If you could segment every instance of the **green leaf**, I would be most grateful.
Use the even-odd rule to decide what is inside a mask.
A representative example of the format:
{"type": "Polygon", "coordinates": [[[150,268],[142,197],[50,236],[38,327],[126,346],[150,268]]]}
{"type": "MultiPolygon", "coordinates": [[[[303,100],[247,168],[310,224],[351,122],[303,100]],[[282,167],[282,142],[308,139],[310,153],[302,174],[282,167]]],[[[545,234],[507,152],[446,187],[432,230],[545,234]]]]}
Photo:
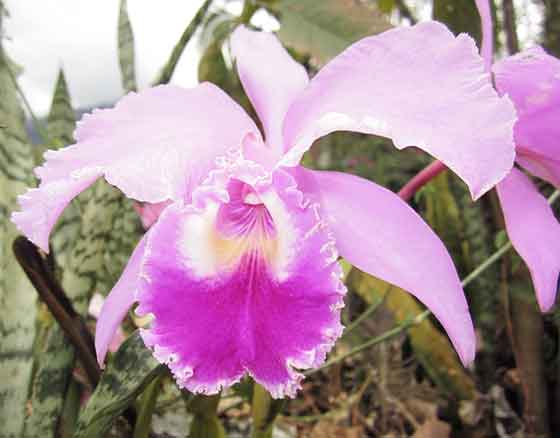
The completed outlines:
{"type": "Polygon", "coordinates": [[[110,359],[106,369],[103,373],[99,384],[79,418],[74,438],[97,438],[105,436],[115,420],[158,375],[165,371],[165,367],[154,359],[150,350],[146,348],[138,332],[134,332],[121,346],[115,355],[110,359]]]}
{"type": "MultiPolygon", "coordinates": [[[[32,388],[29,397],[29,416],[25,419],[24,436],[55,437],[67,392],[75,359],[75,350],[50,313],[44,307],[37,320],[37,333],[34,352],[34,374],[32,388]]],[[[75,118],[63,71],[60,69],[48,118],[47,131],[51,148],[61,147],[72,142],[72,134],[75,127],[75,118]]],[[[51,246],[59,267],[63,270],[69,262],[71,242],[78,236],[80,225],[79,212],[74,202],[66,208],[51,237],[51,246]]],[[[74,426],[66,422],[64,426],[68,429],[74,426]]]]}
{"type": "MultiPolygon", "coordinates": [[[[59,73],[55,88],[50,110],[48,117],[47,130],[49,140],[49,144],[45,146],[51,149],[57,149],[73,143],[73,134],[76,123],[75,114],[72,105],[64,73],[62,68],[59,73]]],[[[61,271],[65,268],[69,261],[71,246],[78,237],[80,228],[80,213],[78,205],[78,201],[73,201],[64,211],[61,217],[58,221],[50,239],[51,249],[56,258],[57,263],[61,271]]],[[[43,162],[42,158],[35,164],[39,165],[43,162]]]]}
{"type": "Polygon", "coordinates": [[[281,411],[284,405],[284,399],[274,400],[266,389],[255,382],[252,400],[252,415],[253,419],[252,438],[272,438],[274,423],[277,416],[281,411]]]}
{"type": "Polygon", "coordinates": [[[162,389],[162,379],[165,375],[162,373],[149,384],[141,396],[138,403],[138,411],[137,420],[134,429],[134,438],[149,438],[151,429],[152,417],[156,404],[157,399],[162,389]]]}
{"type": "Polygon", "coordinates": [[[121,72],[121,79],[123,88],[126,92],[133,91],[137,89],[135,73],[134,37],[127,10],[127,0],[121,0],[120,5],[118,28],[118,47],[119,61],[121,72]]]}
{"type": "Polygon", "coordinates": [[[34,352],[34,374],[32,388],[28,401],[29,413],[25,420],[24,436],[34,436],[47,438],[56,436],[57,426],[62,410],[75,358],[74,349],[62,330],[53,319],[46,309],[42,311],[43,317],[38,319],[38,338],[34,352]]]}
{"type": "Polygon", "coordinates": [[[377,3],[379,10],[384,13],[389,13],[394,9],[395,5],[395,0],[379,0],[377,3]]]}
{"type": "Polygon", "coordinates": [[[50,148],[58,148],[73,143],[73,133],[75,128],[76,122],[75,114],[72,105],[65,76],[64,71],[60,69],[57,80],[48,118],[47,130],[50,148]]]}
{"type": "Polygon", "coordinates": [[[194,396],[189,405],[188,410],[193,414],[193,418],[188,438],[225,438],[225,431],[216,413],[221,394],[209,396],[199,395],[194,396]]]}
{"type": "Polygon", "coordinates": [[[480,45],[481,37],[481,30],[480,17],[476,8],[472,0],[434,0],[433,5],[433,18],[438,21],[445,23],[455,34],[463,33],[469,33],[480,45]]]}
{"type": "Polygon", "coordinates": [[[102,180],[100,180],[78,198],[78,204],[80,208],[81,222],[79,233],[73,242],[68,262],[63,271],[62,282],[63,289],[67,291],[78,313],[85,314],[90,299],[94,292],[106,295],[117,281],[137,242],[142,231],[137,213],[133,210],[133,201],[125,198],[119,190],[102,180]]]}
{"type": "MultiPolygon", "coordinates": [[[[2,313],[0,320],[0,422],[3,438],[20,437],[26,413],[26,404],[32,372],[32,349],[35,336],[35,320],[37,296],[31,284],[13,256],[11,246],[18,232],[9,219],[11,212],[16,209],[16,197],[24,192],[32,182],[33,153],[32,148],[25,130],[24,115],[18,100],[14,80],[16,72],[9,70],[13,64],[7,58],[0,43],[0,239],[0,306],[2,313]]],[[[1,24],[3,9],[0,1],[0,36],[3,35],[1,24]]]]}
{"type": "Polygon", "coordinates": [[[352,43],[364,37],[379,33],[390,28],[390,24],[383,15],[374,5],[352,0],[325,0],[321,1],[309,0],[280,0],[275,4],[274,9],[280,16],[281,26],[278,34],[283,43],[294,48],[300,52],[311,54],[314,59],[321,64],[326,62],[338,54],[352,43]]]}
{"type": "MultiPolygon", "coordinates": [[[[418,360],[443,393],[454,399],[463,400],[473,400],[477,395],[474,381],[463,368],[449,340],[434,324],[429,318],[424,320],[408,329],[408,335],[413,349],[418,360]]],[[[376,303],[382,298],[384,307],[389,310],[398,324],[402,324],[413,316],[421,315],[423,307],[408,293],[381,280],[366,274],[354,268],[348,278],[348,283],[359,296],[369,304],[376,303]]]]}
{"type": "Polygon", "coordinates": [[[198,28],[203,22],[205,16],[213,0],[206,0],[199,9],[184,31],[179,40],[173,49],[169,58],[158,77],[154,82],[154,84],[164,84],[169,82],[184,50],[186,46],[198,28]]]}

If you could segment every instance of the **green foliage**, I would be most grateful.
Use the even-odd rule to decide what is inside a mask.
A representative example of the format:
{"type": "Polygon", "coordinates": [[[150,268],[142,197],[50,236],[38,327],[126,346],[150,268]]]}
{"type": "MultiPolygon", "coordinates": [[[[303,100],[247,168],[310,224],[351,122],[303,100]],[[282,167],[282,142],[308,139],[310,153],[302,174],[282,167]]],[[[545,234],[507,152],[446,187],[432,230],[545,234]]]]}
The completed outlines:
{"type": "Polygon", "coordinates": [[[274,422],[277,416],[281,411],[284,405],[284,400],[273,399],[266,389],[259,384],[255,383],[253,388],[252,407],[253,425],[252,438],[272,438],[274,422]]]}
{"type": "Polygon", "coordinates": [[[121,79],[124,92],[135,91],[137,87],[136,83],[135,66],[134,37],[131,24],[129,20],[126,0],[121,0],[119,12],[118,31],[118,47],[119,61],[121,72],[121,79]]]}
{"type": "Polygon", "coordinates": [[[193,418],[189,434],[189,438],[225,438],[226,436],[225,431],[216,413],[220,398],[220,394],[210,396],[198,395],[193,398],[189,404],[189,411],[193,414],[193,418]]]}
{"type": "MultiPolygon", "coordinates": [[[[26,403],[32,372],[32,351],[35,335],[36,293],[12,254],[12,242],[19,233],[9,219],[10,213],[17,208],[16,197],[24,192],[32,182],[33,153],[24,125],[24,115],[16,95],[15,78],[16,73],[3,50],[0,39],[0,126],[0,204],[0,306],[2,313],[0,320],[0,407],[0,423],[3,436],[7,438],[19,437],[22,432],[27,407],[26,403]]],[[[0,38],[2,34],[2,20],[3,8],[0,1],[0,38]]]]}
{"type": "MultiPolygon", "coordinates": [[[[56,437],[58,420],[61,415],[75,359],[75,350],[62,330],[44,306],[37,320],[37,332],[34,350],[34,376],[28,404],[31,408],[25,422],[24,436],[56,437]]],[[[47,131],[51,148],[59,148],[72,142],[72,133],[75,127],[75,118],[63,71],[60,69],[48,118],[47,131]]],[[[64,272],[69,262],[71,244],[79,232],[80,219],[77,203],[73,203],[65,210],[51,237],[52,250],[56,256],[60,274],[64,272]]],[[[40,146],[37,150],[44,150],[40,146]]]]}
{"type": "Polygon", "coordinates": [[[61,68],[59,72],[54,92],[52,103],[48,117],[47,132],[49,140],[49,149],[58,148],[71,144],[73,141],[73,132],[75,128],[76,120],[64,72],[61,68]]]}
{"type": "Polygon", "coordinates": [[[543,0],[545,7],[544,11],[545,15],[544,23],[543,42],[547,50],[556,57],[560,56],[560,0],[543,0]]]}
{"type": "Polygon", "coordinates": [[[481,28],[479,16],[473,0],[434,0],[433,5],[433,19],[445,23],[456,35],[463,32],[470,34],[477,42],[480,47],[481,39],[481,28]]]}
{"type": "Polygon", "coordinates": [[[98,386],[80,415],[74,438],[97,438],[105,436],[115,420],[157,376],[165,372],[165,368],[154,359],[150,350],[145,347],[139,334],[137,331],[123,343],[115,355],[111,357],[103,374],[98,386]]]}
{"type": "MultiPolygon", "coordinates": [[[[442,393],[451,398],[461,400],[473,400],[476,395],[475,384],[465,371],[447,337],[441,333],[429,319],[425,319],[421,323],[410,328],[409,333],[410,341],[416,356],[433,380],[439,387],[442,393]]],[[[397,323],[402,323],[422,313],[422,307],[409,293],[405,291],[355,269],[349,276],[348,282],[355,291],[369,304],[384,300],[384,306],[391,312],[397,323]]]]}
{"type": "Polygon", "coordinates": [[[175,45],[169,58],[158,77],[154,82],[154,84],[164,84],[169,82],[185,48],[199,26],[203,21],[212,2],[212,0],[205,0],[191,21],[185,29],[180,39],[175,45]]]}
{"type": "Polygon", "coordinates": [[[323,64],[342,51],[350,44],[364,37],[376,34],[388,29],[390,25],[376,7],[371,3],[359,2],[352,0],[324,0],[319,2],[312,0],[277,0],[272,9],[280,16],[281,26],[278,34],[283,43],[303,53],[310,53],[319,64],[323,64]]]}
{"type": "Polygon", "coordinates": [[[377,4],[380,11],[384,13],[390,13],[393,9],[395,6],[395,0],[378,0],[377,4]]]}

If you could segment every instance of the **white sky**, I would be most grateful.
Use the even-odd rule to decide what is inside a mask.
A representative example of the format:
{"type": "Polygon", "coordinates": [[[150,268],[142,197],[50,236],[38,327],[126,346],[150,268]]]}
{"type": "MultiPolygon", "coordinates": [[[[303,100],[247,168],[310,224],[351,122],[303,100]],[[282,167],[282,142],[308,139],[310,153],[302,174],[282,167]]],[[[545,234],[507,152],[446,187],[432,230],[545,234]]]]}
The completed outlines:
{"type": "MultiPolygon", "coordinates": [[[[25,69],[18,81],[37,116],[45,116],[50,106],[56,78],[60,66],[64,69],[75,109],[115,102],[122,94],[117,52],[118,0],[3,0],[11,16],[5,21],[5,46],[12,59],[25,69]]],[[[128,0],[128,8],[135,38],[137,82],[140,88],[147,86],[163,65],[180,36],[204,0],[168,0],[157,2],[146,0],[128,0]]],[[[518,31],[523,47],[531,47],[540,28],[540,11],[531,0],[515,0],[519,21],[518,31]]],[[[183,54],[171,82],[185,86],[196,85],[197,68],[199,57],[196,42],[193,38],[183,54]]],[[[273,20],[266,17],[254,17],[254,22],[269,28],[273,20]]],[[[239,14],[242,5],[239,1],[228,4],[228,11],[239,14]]],[[[430,19],[430,8],[424,7],[416,11],[421,19],[430,19]]],[[[223,0],[214,3],[224,4],[223,0]]]]}
{"type": "MultiPolygon", "coordinates": [[[[24,68],[24,72],[18,80],[34,111],[41,117],[48,112],[59,67],[64,68],[74,106],[78,108],[113,102],[122,95],[117,52],[117,33],[119,0],[4,0],[10,16],[5,23],[5,32],[8,39],[5,43],[6,49],[14,61],[24,68]]],[[[137,79],[139,87],[144,87],[151,81],[167,59],[173,47],[201,4],[203,0],[168,0],[161,2],[142,0],[128,0],[128,8],[135,38],[137,79]]],[[[196,84],[196,75],[199,55],[195,44],[192,40],[183,54],[172,82],[187,86],[196,84]]]]}

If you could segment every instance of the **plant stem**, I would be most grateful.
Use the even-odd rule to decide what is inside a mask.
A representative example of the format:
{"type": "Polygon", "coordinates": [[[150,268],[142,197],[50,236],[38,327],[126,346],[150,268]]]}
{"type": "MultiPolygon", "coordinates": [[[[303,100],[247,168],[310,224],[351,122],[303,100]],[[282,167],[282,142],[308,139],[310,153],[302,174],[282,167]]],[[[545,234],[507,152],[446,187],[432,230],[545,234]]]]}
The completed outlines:
{"type": "Polygon", "coordinates": [[[135,425],[133,438],[149,438],[150,434],[152,418],[155,409],[157,398],[160,392],[162,380],[166,373],[162,373],[157,376],[154,379],[147,387],[141,396],[138,405],[139,407],[137,416],[137,420],[135,425]]]}
{"type": "Polygon", "coordinates": [[[334,358],[324,363],[321,367],[309,370],[304,373],[307,377],[308,376],[329,367],[361,352],[366,349],[392,338],[398,335],[413,325],[419,324],[432,313],[428,310],[425,311],[406,321],[378,336],[354,348],[341,356],[334,358]]]}
{"type": "Polygon", "coordinates": [[[58,284],[46,262],[41,256],[37,247],[24,237],[20,236],[13,241],[13,250],[16,258],[22,268],[37,291],[39,295],[72,343],[92,384],[96,386],[99,381],[101,372],[95,356],[94,342],[84,322],[74,309],[66,294],[58,284]]]}
{"type": "Polygon", "coordinates": [[[508,52],[511,55],[519,51],[519,43],[516,28],[516,21],[515,8],[513,4],[513,0],[503,0],[502,3],[503,21],[503,25],[505,32],[506,36],[506,40],[508,52]]]}
{"type": "Polygon", "coordinates": [[[512,247],[512,243],[509,241],[501,247],[496,251],[481,264],[470,273],[462,280],[461,285],[465,287],[477,278],[481,274],[491,265],[501,258],[504,254],[508,252],[512,247]]]}
{"type": "Polygon", "coordinates": [[[191,438],[225,438],[225,431],[217,416],[217,408],[220,400],[221,394],[220,393],[210,396],[198,395],[194,396],[190,402],[187,410],[193,414],[193,419],[188,437],[191,438]]]}
{"type": "Polygon", "coordinates": [[[436,160],[427,166],[406,183],[404,187],[397,194],[405,201],[409,201],[415,196],[416,192],[447,168],[442,162],[436,160]]]}
{"type": "Polygon", "coordinates": [[[165,84],[169,82],[185,48],[204,18],[213,0],[206,0],[199,9],[181,36],[178,42],[173,49],[169,58],[157,79],[154,81],[154,85],[165,84]]]}
{"type": "Polygon", "coordinates": [[[274,400],[268,392],[267,390],[255,382],[253,388],[252,409],[253,423],[252,438],[271,438],[273,429],[274,421],[276,417],[283,407],[284,400],[274,400]]]}
{"type": "Polygon", "coordinates": [[[346,327],[342,336],[346,336],[356,328],[359,326],[373,314],[374,314],[379,307],[385,302],[386,298],[392,289],[392,287],[389,287],[387,292],[383,296],[382,298],[377,301],[373,302],[368,308],[346,327]]]}

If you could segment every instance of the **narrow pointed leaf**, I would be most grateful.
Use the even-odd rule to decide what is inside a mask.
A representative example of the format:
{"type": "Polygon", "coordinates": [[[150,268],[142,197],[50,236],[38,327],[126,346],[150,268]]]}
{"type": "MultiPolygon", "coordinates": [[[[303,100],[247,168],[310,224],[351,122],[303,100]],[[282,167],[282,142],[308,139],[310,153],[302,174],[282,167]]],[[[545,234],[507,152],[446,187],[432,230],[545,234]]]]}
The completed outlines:
{"type": "MultiPolygon", "coordinates": [[[[24,115],[19,103],[14,82],[15,72],[7,70],[13,66],[3,51],[0,40],[0,238],[0,306],[2,313],[0,324],[0,426],[3,437],[9,438],[21,436],[26,410],[26,404],[32,371],[32,348],[35,336],[36,294],[32,286],[14,258],[11,249],[12,242],[18,233],[9,219],[11,211],[16,207],[16,197],[21,194],[32,181],[33,153],[24,125],[24,115]]],[[[3,7],[0,1],[0,35],[3,35],[1,24],[3,7]]]]}
{"type": "Polygon", "coordinates": [[[76,120],[65,76],[64,71],[60,68],[55,88],[50,110],[48,117],[47,131],[49,139],[49,148],[56,146],[61,147],[72,143],[76,120]]]}
{"type": "MultiPolygon", "coordinates": [[[[33,382],[29,397],[29,404],[32,408],[25,420],[24,436],[37,436],[48,438],[56,436],[72,371],[75,361],[75,352],[73,346],[48,310],[44,307],[37,320],[37,337],[35,342],[33,382]]],[[[55,88],[50,111],[48,117],[47,131],[50,144],[43,146],[54,148],[62,147],[72,142],[72,134],[75,127],[75,117],[63,70],[60,70],[55,88]]],[[[80,218],[77,206],[73,203],[65,211],[52,237],[52,245],[57,264],[62,274],[69,261],[71,246],[79,234],[80,218]]]]}
{"type": "Polygon", "coordinates": [[[205,0],[204,2],[197,12],[194,17],[185,29],[179,40],[173,49],[168,60],[162,70],[158,77],[153,84],[164,84],[169,82],[184,50],[186,46],[198,28],[203,22],[203,20],[213,0],[205,0]]]}
{"type": "Polygon", "coordinates": [[[135,71],[134,37],[132,27],[129,19],[127,7],[127,0],[121,0],[120,5],[118,28],[118,47],[119,61],[121,72],[121,78],[123,89],[127,92],[137,90],[135,71]]]}
{"type": "Polygon", "coordinates": [[[221,395],[219,394],[210,396],[200,395],[196,395],[189,404],[189,411],[194,415],[188,437],[191,438],[226,438],[225,430],[216,414],[221,395]]]}
{"type": "Polygon", "coordinates": [[[136,332],[122,344],[118,351],[110,360],[95,391],[79,417],[75,438],[94,438],[103,437],[116,419],[159,374],[165,371],[165,367],[154,359],[150,350],[146,348],[138,332],[136,332]]]}

